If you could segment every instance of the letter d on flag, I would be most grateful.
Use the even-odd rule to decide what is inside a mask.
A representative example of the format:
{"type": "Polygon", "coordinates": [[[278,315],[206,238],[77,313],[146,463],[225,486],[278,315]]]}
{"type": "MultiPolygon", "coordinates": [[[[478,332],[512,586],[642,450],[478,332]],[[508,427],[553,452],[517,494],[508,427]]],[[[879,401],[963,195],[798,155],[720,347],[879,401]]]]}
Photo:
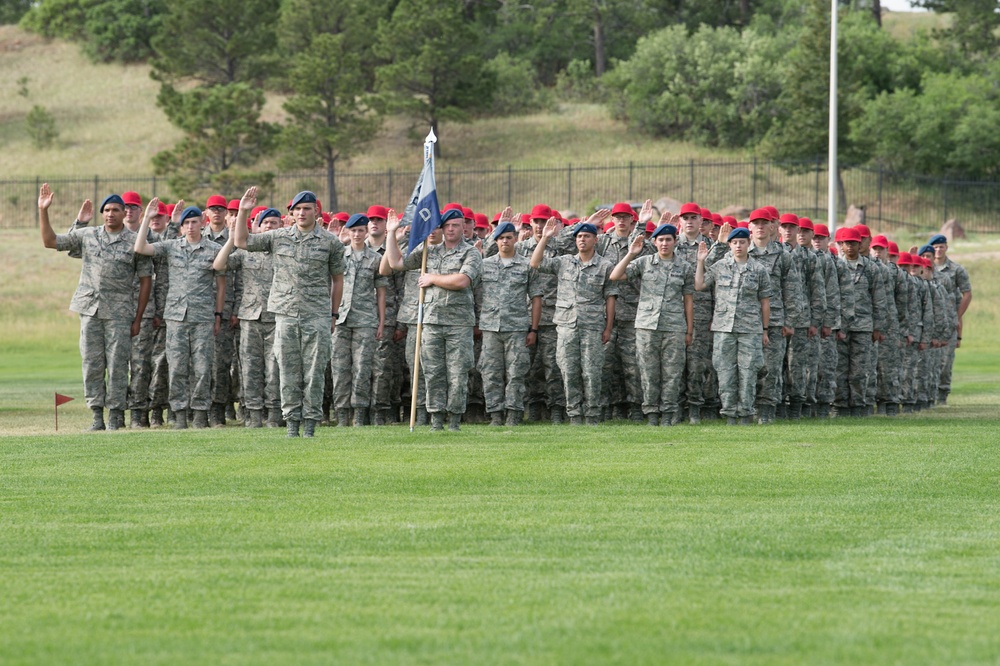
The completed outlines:
{"type": "Polygon", "coordinates": [[[436,192],[434,165],[434,151],[433,146],[436,141],[436,137],[432,130],[425,139],[425,152],[423,168],[415,191],[414,200],[410,202],[415,208],[408,244],[408,253],[413,251],[419,244],[425,241],[429,234],[440,226],[440,210],[436,192]]]}

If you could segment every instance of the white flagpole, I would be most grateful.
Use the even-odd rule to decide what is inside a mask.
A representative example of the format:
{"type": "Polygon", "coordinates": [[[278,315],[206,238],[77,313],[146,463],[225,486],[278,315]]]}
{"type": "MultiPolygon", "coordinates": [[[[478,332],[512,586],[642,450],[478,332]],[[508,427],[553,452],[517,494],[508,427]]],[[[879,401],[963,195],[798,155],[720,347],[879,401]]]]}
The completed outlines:
{"type": "Polygon", "coordinates": [[[830,63],[829,116],[828,163],[828,227],[832,239],[837,225],[837,190],[838,174],[837,137],[838,133],[837,118],[838,101],[837,96],[838,80],[837,63],[838,4],[836,0],[831,0],[831,30],[830,63]]]}
{"type": "MultiPolygon", "coordinates": [[[[419,360],[421,346],[423,309],[425,293],[425,288],[421,287],[419,292],[417,325],[414,356],[413,363],[411,364],[412,372],[410,422],[410,432],[414,431],[416,420],[420,367],[419,360]]],[[[425,139],[424,148],[424,162],[430,161],[430,166],[433,174],[434,162],[434,145],[437,140],[432,128],[425,139]]],[[[426,271],[428,248],[428,242],[426,238],[423,243],[421,269],[420,276],[424,275],[426,271]]]]}

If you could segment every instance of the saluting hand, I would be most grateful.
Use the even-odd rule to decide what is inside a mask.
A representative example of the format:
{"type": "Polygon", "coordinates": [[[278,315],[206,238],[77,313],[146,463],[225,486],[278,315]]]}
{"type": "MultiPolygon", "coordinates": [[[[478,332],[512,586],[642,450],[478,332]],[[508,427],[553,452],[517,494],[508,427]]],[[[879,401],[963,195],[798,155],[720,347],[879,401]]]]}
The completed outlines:
{"type": "Polygon", "coordinates": [[[720,227],[718,238],[725,243],[725,239],[727,239],[729,234],[732,230],[732,226],[727,222],[720,227]]]}
{"type": "Polygon", "coordinates": [[[708,257],[709,251],[707,244],[702,240],[699,244],[697,255],[697,261],[702,262],[708,257]]]}
{"type": "Polygon", "coordinates": [[[595,225],[598,229],[600,231],[606,219],[612,215],[610,209],[600,209],[587,218],[586,222],[595,225]]]}
{"type": "Polygon", "coordinates": [[[38,207],[42,210],[46,210],[51,206],[53,199],[53,193],[48,183],[43,183],[40,188],[38,200],[38,207]]]}
{"type": "Polygon", "coordinates": [[[94,215],[93,212],[93,202],[89,199],[85,199],[82,204],[77,216],[77,220],[84,225],[89,224],[92,220],[94,215]]]}
{"type": "Polygon", "coordinates": [[[498,222],[498,225],[512,220],[513,214],[512,207],[508,206],[503,209],[500,215],[498,222]]]}
{"type": "Polygon", "coordinates": [[[643,236],[639,235],[631,244],[629,248],[629,254],[638,256],[643,250],[645,241],[643,236]]]}
{"type": "Polygon", "coordinates": [[[181,216],[185,207],[185,200],[181,199],[176,203],[171,216],[171,223],[175,225],[179,224],[181,216]]]}
{"type": "Polygon", "coordinates": [[[387,213],[386,228],[387,232],[394,232],[399,229],[400,224],[400,220],[397,213],[394,209],[390,208],[387,213]]]}
{"type": "Polygon", "coordinates": [[[653,211],[651,199],[646,199],[638,215],[638,225],[643,228],[653,218],[653,211]]]}
{"type": "Polygon", "coordinates": [[[153,216],[157,215],[160,200],[156,197],[153,197],[148,203],[146,208],[144,214],[146,220],[151,220],[153,216]]]}
{"type": "Polygon", "coordinates": [[[542,234],[544,238],[549,239],[555,236],[561,223],[557,218],[551,216],[547,221],[542,234]]]}
{"type": "Polygon", "coordinates": [[[255,186],[251,186],[244,194],[240,201],[240,209],[249,212],[257,205],[257,196],[258,188],[255,186]]]}

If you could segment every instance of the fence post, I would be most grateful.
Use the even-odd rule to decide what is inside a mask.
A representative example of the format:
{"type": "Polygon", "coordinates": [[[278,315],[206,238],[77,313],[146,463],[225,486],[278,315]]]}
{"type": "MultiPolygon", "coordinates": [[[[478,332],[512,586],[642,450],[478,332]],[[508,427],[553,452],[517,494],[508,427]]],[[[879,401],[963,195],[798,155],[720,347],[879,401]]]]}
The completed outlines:
{"type": "Polygon", "coordinates": [[[816,171],[814,195],[814,215],[818,217],[820,211],[819,207],[820,185],[820,173],[822,165],[822,160],[821,156],[817,155],[816,160],[816,171]]]}
{"type": "Polygon", "coordinates": [[[391,166],[388,170],[388,196],[387,201],[391,204],[392,200],[393,182],[393,172],[391,166]]]}
{"type": "Polygon", "coordinates": [[[752,208],[755,209],[757,208],[757,191],[758,159],[756,155],[754,155],[753,160],[752,189],[752,208]]]}
{"type": "Polygon", "coordinates": [[[941,225],[948,220],[948,182],[946,179],[942,179],[943,205],[944,214],[944,218],[941,222],[941,225]]]}
{"type": "Polygon", "coordinates": [[[572,164],[568,162],[567,169],[567,208],[572,208],[571,199],[572,201],[572,164]]]}
{"type": "Polygon", "coordinates": [[[695,176],[694,161],[692,158],[690,161],[690,196],[689,201],[695,201],[695,196],[694,192],[695,188],[695,176]]]}
{"type": "Polygon", "coordinates": [[[99,195],[99,176],[95,174],[94,181],[94,194],[93,201],[98,203],[101,199],[99,195]]]}
{"type": "Polygon", "coordinates": [[[152,178],[152,196],[155,197],[157,196],[157,180],[155,174],[152,178]]]}
{"type": "Polygon", "coordinates": [[[512,165],[508,164],[507,173],[507,205],[510,205],[513,200],[512,191],[512,165]]]}
{"type": "Polygon", "coordinates": [[[452,186],[452,168],[450,164],[448,169],[447,186],[447,198],[450,202],[452,199],[452,194],[451,196],[452,186]]]}
{"type": "Polygon", "coordinates": [[[634,163],[630,159],[628,169],[628,200],[630,204],[633,199],[633,179],[634,163]]]}
{"type": "Polygon", "coordinates": [[[878,184],[878,192],[877,196],[878,210],[878,217],[880,223],[883,219],[882,214],[882,204],[883,182],[883,172],[884,168],[882,164],[879,165],[878,184]]]}

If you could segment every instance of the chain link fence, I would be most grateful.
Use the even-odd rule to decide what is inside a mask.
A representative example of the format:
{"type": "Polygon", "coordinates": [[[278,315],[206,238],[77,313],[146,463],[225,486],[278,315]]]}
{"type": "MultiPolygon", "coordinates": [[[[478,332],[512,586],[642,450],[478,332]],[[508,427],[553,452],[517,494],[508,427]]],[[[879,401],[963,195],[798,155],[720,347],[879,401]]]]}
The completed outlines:
{"type": "MultiPolygon", "coordinates": [[[[508,205],[525,213],[536,203],[544,202],[564,213],[588,214],[597,205],[623,200],[634,202],[650,199],[692,200],[717,212],[731,205],[751,209],[765,205],[826,222],[827,180],[825,161],[783,163],[756,160],[713,162],[693,160],[654,164],[629,162],[613,164],[548,167],[507,166],[481,169],[455,168],[439,162],[436,177],[440,202],[456,201],[490,215],[508,205]]],[[[956,218],[968,233],[1000,233],[1000,183],[954,180],[896,173],[865,167],[842,171],[840,215],[844,215],[847,203],[865,209],[867,222],[883,230],[904,229],[923,232],[938,229],[947,219],[956,218]]],[[[49,215],[56,229],[73,221],[82,201],[88,198],[98,204],[108,193],[135,190],[146,200],[153,196],[174,200],[165,180],[149,175],[97,175],[85,178],[0,179],[0,228],[23,228],[35,226],[37,193],[42,182],[49,182],[57,198],[49,215]]],[[[418,171],[390,170],[379,172],[338,172],[335,179],[337,210],[357,213],[376,203],[403,209],[417,179],[418,171]]],[[[276,173],[272,191],[264,192],[261,203],[283,209],[291,195],[306,188],[315,191],[325,203],[332,200],[324,172],[276,173]]],[[[238,198],[241,192],[228,192],[226,197],[238,198]]]]}

